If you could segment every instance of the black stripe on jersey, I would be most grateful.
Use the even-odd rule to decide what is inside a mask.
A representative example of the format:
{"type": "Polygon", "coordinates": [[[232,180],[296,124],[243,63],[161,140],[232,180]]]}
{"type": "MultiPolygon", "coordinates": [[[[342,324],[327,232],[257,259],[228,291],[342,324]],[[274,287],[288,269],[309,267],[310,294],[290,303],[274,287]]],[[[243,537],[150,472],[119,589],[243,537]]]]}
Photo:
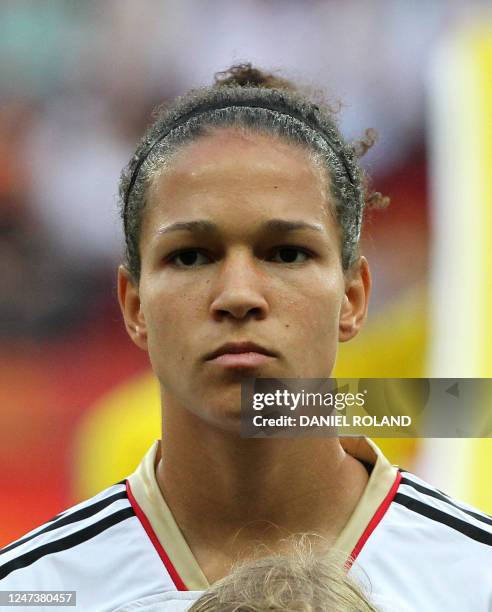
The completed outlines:
{"type": "Polygon", "coordinates": [[[47,521],[46,522],[46,523],[50,523],[58,519],[63,516],[66,512],[66,510],[65,510],[56,515],[47,521]]]}
{"type": "Polygon", "coordinates": [[[487,515],[478,513],[462,507],[456,503],[446,495],[436,490],[424,486],[403,476],[400,483],[410,486],[416,490],[429,496],[440,500],[476,519],[477,520],[492,526],[492,518],[487,515]]]}
{"type": "Polygon", "coordinates": [[[57,519],[53,519],[47,526],[33,534],[27,536],[21,539],[16,541],[0,550],[0,555],[7,552],[28,541],[40,535],[67,525],[90,517],[109,505],[120,499],[127,499],[127,495],[126,490],[112,495],[96,502],[91,505],[84,507],[68,515],[64,513],[57,519]]]}
{"type": "MultiPolygon", "coordinates": [[[[410,475],[415,476],[412,472],[408,472],[408,471],[401,468],[398,468],[398,470],[402,475],[403,478],[405,474],[409,474],[410,475]]],[[[439,493],[447,498],[450,498],[450,496],[446,493],[440,490],[435,487],[432,488],[439,493]]]]}
{"type": "Polygon", "coordinates": [[[447,526],[478,542],[492,546],[492,534],[476,526],[456,517],[439,510],[432,506],[401,493],[397,493],[393,501],[404,506],[410,510],[423,516],[447,526]]]}
{"type": "MultiPolygon", "coordinates": [[[[50,523],[58,519],[67,513],[71,509],[68,509],[61,512],[53,517],[47,521],[46,522],[46,523],[50,523]]],[[[118,482],[111,486],[126,485],[127,480],[126,478],[118,482]]],[[[2,552],[1,550],[0,553],[2,552]]]]}
{"type": "Polygon", "coordinates": [[[114,525],[135,515],[132,506],[118,511],[79,531],[49,543],[40,546],[0,566],[0,581],[12,572],[30,565],[47,555],[69,549],[93,538],[114,525]]]}

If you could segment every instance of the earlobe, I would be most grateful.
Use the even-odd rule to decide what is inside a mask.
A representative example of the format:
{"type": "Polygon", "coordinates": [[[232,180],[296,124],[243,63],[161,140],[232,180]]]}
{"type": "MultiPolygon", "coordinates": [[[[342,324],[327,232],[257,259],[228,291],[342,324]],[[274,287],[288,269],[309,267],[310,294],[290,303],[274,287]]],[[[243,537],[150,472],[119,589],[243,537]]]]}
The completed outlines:
{"type": "Polygon", "coordinates": [[[367,261],[364,257],[360,257],[358,261],[346,275],[345,293],[340,311],[339,326],[339,341],[344,342],[349,340],[357,334],[366,320],[371,284],[371,280],[370,273],[367,261]]]}
{"type": "Polygon", "coordinates": [[[340,313],[339,326],[339,341],[342,342],[348,341],[350,339],[357,333],[355,329],[355,318],[353,314],[353,310],[352,305],[346,293],[343,297],[343,301],[342,306],[340,313]]]}
{"type": "Polygon", "coordinates": [[[118,271],[118,298],[127,331],[131,339],[137,346],[143,350],[147,351],[147,331],[145,322],[145,318],[142,311],[139,290],[126,266],[120,265],[118,271]]]}

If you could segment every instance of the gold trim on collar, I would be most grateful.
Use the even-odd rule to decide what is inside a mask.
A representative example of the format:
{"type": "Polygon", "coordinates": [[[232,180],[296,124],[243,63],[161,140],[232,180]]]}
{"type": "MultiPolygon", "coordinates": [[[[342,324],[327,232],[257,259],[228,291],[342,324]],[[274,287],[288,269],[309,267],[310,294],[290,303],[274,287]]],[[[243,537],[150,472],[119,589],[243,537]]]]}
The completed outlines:
{"type": "MultiPolygon", "coordinates": [[[[176,522],[168,505],[163,497],[156,480],[155,471],[160,453],[159,441],[156,441],[149,450],[136,470],[129,478],[131,489],[136,500],[148,519],[157,537],[177,572],[189,590],[205,590],[210,586],[197,561],[176,522]]],[[[340,438],[340,442],[345,451],[357,459],[374,466],[367,485],[357,506],[336,541],[334,548],[344,553],[347,557],[351,554],[371,520],[391,488],[397,475],[397,469],[389,463],[380,450],[372,441],[366,438],[340,438]]]]}

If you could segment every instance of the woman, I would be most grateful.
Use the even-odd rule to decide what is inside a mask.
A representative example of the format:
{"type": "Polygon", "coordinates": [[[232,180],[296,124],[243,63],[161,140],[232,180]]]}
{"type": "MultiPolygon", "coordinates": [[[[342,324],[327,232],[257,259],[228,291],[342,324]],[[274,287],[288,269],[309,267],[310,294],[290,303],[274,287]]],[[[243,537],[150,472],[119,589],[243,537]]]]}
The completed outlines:
{"type": "Polygon", "coordinates": [[[492,519],[460,503],[454,502],[413,475],[397,471],[370,440],[329,438],[247,439],[239,437],[241,383],[247,378],[329,378],[336,360],[337,344],[355,337],[366,317],[371,283],[368,262],[357,252],[364,209],[371,201],[355,154],[365,146],[351,147],[342,139],[329,109],[311,102],[290,84],[245,65],[219,75],[214,87],[190,93],[160,115],[143,139],[122,177],[120,188],[127,254],[118,276],[118,295],[126,327],[133,342],[147,352],[161,389],[163,435],[126,482],[113,486],[7,548],[0,571],[7,588],[76,588],[83,609],[110,610],[125,602],[163,591],[203,590],[227,574],[235,562],[246,559],[259,540],[274,553],[285,534],[315,532],[344,556],[353,578],[361,568],[368,574],[374,592],[400,609],[486,610],[492,599],[491,561],[492,519]]]}

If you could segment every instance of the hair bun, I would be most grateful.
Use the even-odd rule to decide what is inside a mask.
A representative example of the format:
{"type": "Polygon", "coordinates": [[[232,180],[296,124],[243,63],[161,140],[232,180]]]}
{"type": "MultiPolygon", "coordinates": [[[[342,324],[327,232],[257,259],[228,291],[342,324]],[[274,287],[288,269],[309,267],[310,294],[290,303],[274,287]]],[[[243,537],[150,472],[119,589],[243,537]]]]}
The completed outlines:
{"type": "Polygon", "coordinates": [[[232,66],[226,70],[215,73],[214,87],[255,87],[273,89],[282,89],[292,91],[297,89],[294,84],[287,80],[256,68],[250,63],[245,63],[232,66]]]}

